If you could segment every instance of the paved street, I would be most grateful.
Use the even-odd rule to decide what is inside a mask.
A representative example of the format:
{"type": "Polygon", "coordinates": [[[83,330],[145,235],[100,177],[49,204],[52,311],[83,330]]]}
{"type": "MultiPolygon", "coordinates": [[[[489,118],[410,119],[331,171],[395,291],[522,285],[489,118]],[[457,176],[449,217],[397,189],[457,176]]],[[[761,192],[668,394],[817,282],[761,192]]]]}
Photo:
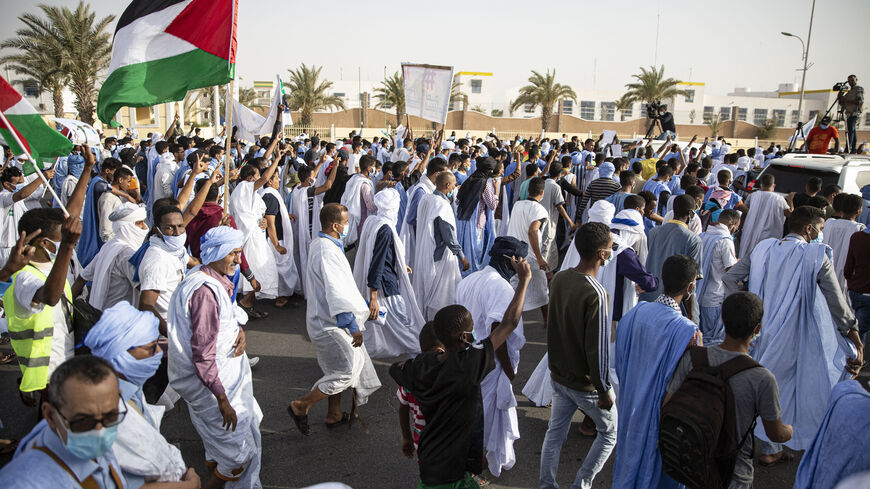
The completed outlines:
{"type": "MultiPolygon", "coordinates": [[[[272,313],[269,319],[251,323],[247,329],[248,354],[260,357],[260,362],[254,369],[254,392],[264,413],[262,425],[263,449],[261,479],[264,487],[281,488],[302,487],[324,481],[341,481],[355,488],[414,488],[418,481],[416,463],[403,457],[400,451],[400,435],[395,394],[396,385],[388,375],[389,361],[376,360],[375,364],[384,387],[377,391],[361,411],[369,432],[356,423],[350,431],[345,427],[329,430],[323,425],[326,403],[317,406],[311,411],[312,435],[304,438],[296,429],[286,411],[289,400],[304,394],[320,376],[314,349],[305,334],[304,305],[278,310],[263,302],[260,306],[272,313]]],[[[489,486],[493,488],[537,488],[539,454],[549,415],[549,409],[533,407],[519,392],[546,349],[545,332],[538,312],[526,315],[525,330],[527,339],[514,389],[518,396],[521,438],[515,445],[518,460],[515,467],[489,486]]],[[[0,366],[0,415],[6,427],[0,430],[1,438],[21,438],[35,422],[35,411],[25,409],[18,399],[14,384],[18,371],[17,366],[0,366]]],[[[203,452],[200,440],[189,421],[183,402],[164,418],[162,431],[167,438],[181,448],[186,461],[204,475],[203,452]]],[[[563,449],[558,481],[562,487],[569,487],[592,441],[576,434],[576,423],[563,449]]],[[[756,468],[755,487],[769,489],[788,488],[792,486],[798,461],[770,469],[756,468]]],[[[608,463],[595,482],[595,488],[609,488],[612,478],[612,464],[608,463]]],[[[349,410],[351,401],[348,397],[342,404],[349,410]]],[[[2,456],[0,463],[8,462],[9,456],[2,456]]]]}

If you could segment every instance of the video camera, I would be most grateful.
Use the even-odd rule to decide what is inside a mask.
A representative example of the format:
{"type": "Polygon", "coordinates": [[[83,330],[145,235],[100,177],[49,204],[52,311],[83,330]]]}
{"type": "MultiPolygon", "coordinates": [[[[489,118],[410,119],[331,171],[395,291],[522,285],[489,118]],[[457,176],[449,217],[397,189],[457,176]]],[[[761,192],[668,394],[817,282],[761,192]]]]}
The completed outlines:
{"type": "Polygon", "coordinates": [[[846,82],[839,82],[834,84],[832,90],[840,92],[848,89],[850,85],[846,82]]]}
{"type": "Polygon", "coordinates": [[[651,102],[647,106],[647,118],[652,119],[659,119],[659,111],[662,105],[660,100],[656,100],[651,102]]]}

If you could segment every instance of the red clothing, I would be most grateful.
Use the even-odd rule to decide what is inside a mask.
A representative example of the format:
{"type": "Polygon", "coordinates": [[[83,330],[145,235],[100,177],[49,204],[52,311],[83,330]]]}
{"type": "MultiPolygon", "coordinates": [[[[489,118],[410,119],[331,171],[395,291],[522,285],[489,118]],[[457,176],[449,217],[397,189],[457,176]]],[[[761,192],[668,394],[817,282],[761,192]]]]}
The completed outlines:
{"type": "Polygon", "coordinates": [[[846,260],[844,266],[844,276],[847,281],[847,289],[862,294],[866,294],[870,293],[870,235],[865,231],[853,233],[850,239],[846,260]]]}
{"type": "Polygon", "coordinates": [[[824,130],[817,126],[811,129],[807,137],[808,152],[814,154],[823,154],[827,153],[831,139],[839,138],[838,130],[835,127],[831,126],[824,130]]]}
{"type": "Polygon", "coordinates": [[[413,424],[412,433],[415,450],[418,446],[420,436],[425,425],[425,420],[423,416],[421,407],[412,394],[399,385],[396,395],[400,404],[404,406],[409,406],[413,419],[413,424]]]}
{"type": "MultiPolygon", "coordinates": [[[[219,307],[217,298],[212,290],[207,285],[203,285],[192,294],[189,302],[189,306],[192,335],[190,342],[193,362],[198,377],[209,390],[217,397],[225,394],[225,390],[219,378],[217,365],[215,360],[217,339],[220,326],[219,307]]],[[[204,273],[220,282],[230,297],[232,297],[234,287],[229,278],[207,266],[199,268],[204,273]]]]}
{"type": "MultiPolygon", "coordinates": [[[[193,256],[200,259],[200,241],[203,235],[209,230],[218,226],[223,214],[223,207],[217,203],[211,202],[205,202],[196,216],[186,225],[187,244],[193,256]]],[[[249,269],[244,252],[242,252],[240,269],[243,273],[249,269]]],[[[229,223],[232,228],[237,228],[236,223],[231,215],[229,216],[229,223]]]]}

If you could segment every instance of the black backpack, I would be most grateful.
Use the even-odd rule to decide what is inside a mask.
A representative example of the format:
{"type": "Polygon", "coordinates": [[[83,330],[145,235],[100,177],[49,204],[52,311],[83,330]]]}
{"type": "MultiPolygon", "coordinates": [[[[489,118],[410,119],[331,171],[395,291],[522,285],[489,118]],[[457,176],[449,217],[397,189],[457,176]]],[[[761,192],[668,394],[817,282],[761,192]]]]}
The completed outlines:
{"type": "Polygon", "coordinates": [[[737,454],[748,436],[754,431],[755,422],[742,437],[736,431],[736,425],[734,401],[727,379],[740,372],[760,365],[747,355],[742,355],[713,368],[709,365],[707,349],[702,347],[690,347],[690,353],[693,367],[679,388],[661,410],[659,433],[659,448],[662,458],[662,469],[674,480],[692,489],[720,489],[728,486],[733,472],[737,454]]]}

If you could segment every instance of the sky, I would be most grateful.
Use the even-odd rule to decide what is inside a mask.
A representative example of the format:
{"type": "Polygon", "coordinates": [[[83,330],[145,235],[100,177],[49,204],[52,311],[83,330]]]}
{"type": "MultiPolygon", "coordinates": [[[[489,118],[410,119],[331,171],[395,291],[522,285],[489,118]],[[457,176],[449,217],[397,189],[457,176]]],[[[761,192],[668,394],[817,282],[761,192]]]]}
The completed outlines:
{"type": "MultiPolygon", "coordinates": [[[[251,86],[254,80],[271,80],[302,63],[323,66],[323,75],[332,80],[356,80],[359,69],[363,80],[379,80],[400,68],[401,61],[454,66],[456,71],[493,72],[493,96],[526,83],[531,70],[556,69],[557,81],[577,90],[622,90],[640,66],[665,65],[665,74],[683,81],[705,82],[707,94],[724,95],[738,86],[771,92],[781,83],[793,82],[799,87],[802,48],[799,40],[781,35],[781,31],[793,32],[806,40],[812,0],[597,0],[534,0],[400,2],[393,0],[292,2],[285,0],[239,0],[237,75],[242,86],[251,86]]],[[[862,82],[870,79],[870,63],[859,56],[870,51],[870,36],[866,36],[866,19],[870,17],[870,0],[822,0],[816,5],[809,56],[806,90],[827,88],[854,72],[862,82]]],[[[6,38],[22,25],[16,17],[26,12],[38,13],[37,3],[75,7],[78,0],[3,0],[4,14],[0,19],[0,37],[6,38]]],[[[127,2],[115,0],[90,0],[98,16],[121,15],[127,2]]]]}

